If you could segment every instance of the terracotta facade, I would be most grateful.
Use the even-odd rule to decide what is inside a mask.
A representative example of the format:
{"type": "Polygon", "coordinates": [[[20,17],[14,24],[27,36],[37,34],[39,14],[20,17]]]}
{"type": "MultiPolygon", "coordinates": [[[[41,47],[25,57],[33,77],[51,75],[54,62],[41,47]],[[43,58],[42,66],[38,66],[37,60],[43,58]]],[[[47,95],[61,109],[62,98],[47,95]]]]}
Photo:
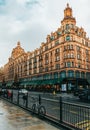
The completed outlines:
{"type": "MultiPolygon", "coordinates": [[[[76,20],[73,16],[73,14],[72,10],[69,6],[69,4],[68,3],[64,11],[64,17],[62,21],[61,20],[61,25],[57,30],[46,37],[46,43],[41,43],[41,47],[37,49],[32,52],[25,52],[22,48],[19,41],[17,44],[17,47],[13,49],[13,50],[7,64],[5,65],[3,69],[4,73],[4,78],[6,82],[11,81],[15,82],[14,81],[16,76],[20,82],[40,80],[40,81],[44,80],[55,79],[61,80],[62,78],[62,82],[59,82],[59,83],[55,81],[54,85],[64,88],[65,85],[67,90],[72,88],[73,87],[78,86],[82,87],[83,86],[89,86],[90,82],[90,40],[86,35],[86,33],[82,27],[80,28],[76,26],[76,20]]],[[[28,83],[25,84],[21,83],[26,86],[29,85],[28,83]]],[[[2,83],[2,78],[0,78],[0,79],[2,83]]],[[[40,85],[38,83],[34,85],[40,85]]],[[[46,83],[44,83],[40,84],[44,84],[46,83]]]]}

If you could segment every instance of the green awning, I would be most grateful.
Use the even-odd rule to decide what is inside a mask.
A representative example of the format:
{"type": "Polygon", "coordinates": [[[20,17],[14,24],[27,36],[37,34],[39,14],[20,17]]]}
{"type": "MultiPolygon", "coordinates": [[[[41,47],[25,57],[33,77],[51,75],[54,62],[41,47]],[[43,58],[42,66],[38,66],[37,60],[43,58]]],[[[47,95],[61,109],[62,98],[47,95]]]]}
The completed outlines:
{"type": "Polygon", "coordinates": [[[56,79],[56,81],[59,85],[63,80],[63,78],[60,78],[56,79]]]}
{"type": "Polygon", "coordinates": [[[31,82],[27,81],[28,82],[22,82],[21,81],[20,86],[27,85],[31,85],[31,82]]]}
{"type": "Polygon", "coordinates": [[[48,83],[48,81],[46,80],[42,80],[41,85],[47,85],[48,83]]]}
{"type": "Polygon", "coordinates": [[[20,86],[27,85],[25,84],[27,83],[24,82],[20,83],[20,86]]]}
{"type": "Polygon", "coordinates": [[[55,79],[49,79],[43,80],[41,81],[41,85],[50,85],[48,84],[52,85],[59,84],[63,81],[63,78],[57,78],[55,79]]]}
{"type": "Polygon", "coordinates": [[[41,80],[40,82],[40,80],[35,80],[34,82],[33,80],[33,85],[40,85],[41,80]]]}
{"type": "Polygon", "coordinates": [[[8,82],[7,81],[6,86],[12,86],[13,85],[13,81],[9,81],[11,82],[8,82]]]}
{"type": "Polygon", "coordinates": [[[31,84],[32,85],[40,85],[41,84],[41,80],[33,80],[31,84]]]}
{"type": "Polygon", "coordinates": [[[42,80],[40,85],[47,85],[52,84],[53,80],[49,79],[45,79],[47,80],[42,80]]]}
{"type": "Polygon", "coordinates": [[[20,83],[20,86],[27,85],[37,85],[37,83],[38,85],[37,80],[32,81],[34,80],[30,81],[24,81],[20,83]]]}
{"type": "Polygon", "coordinates": [[[51,79],[39,80],[25,81],[21,82],[20,85],[20,86],[27,85],[47,85],[51,84],[49,85],[60,84],[61,83],[63,79],[61,78],[57,78],[55,79],[51,79]]]}

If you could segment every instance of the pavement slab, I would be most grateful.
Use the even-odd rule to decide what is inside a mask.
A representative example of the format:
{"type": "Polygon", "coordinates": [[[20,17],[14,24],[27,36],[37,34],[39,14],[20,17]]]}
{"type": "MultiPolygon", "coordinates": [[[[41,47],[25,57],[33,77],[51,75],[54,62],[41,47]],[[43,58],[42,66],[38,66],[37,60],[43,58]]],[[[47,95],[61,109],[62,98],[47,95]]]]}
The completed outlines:
{"type": "Polygon", "coordinates": [[[14,105],[10,103],[3,100],[0,100],[0,130],[62,130],[62,128],[58,128],[40,119],[39,119],[33,115],[32,115],[29,113],[14,105]]]}

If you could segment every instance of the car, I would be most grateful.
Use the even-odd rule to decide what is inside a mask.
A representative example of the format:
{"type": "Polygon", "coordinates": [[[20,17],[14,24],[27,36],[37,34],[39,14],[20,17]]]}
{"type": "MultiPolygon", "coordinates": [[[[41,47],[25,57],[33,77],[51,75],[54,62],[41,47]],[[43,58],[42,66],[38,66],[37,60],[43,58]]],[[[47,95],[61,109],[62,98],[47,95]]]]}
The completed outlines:
{"type": "Polygon", "coordinates": [[[82,93],[79,94],[79,99],[82,100],[90,100],[90,89],[85,89],[87,90],[83,90],[82,93]]]}
{"type": "Polygon", "coordinates": [[[85,89],[86,88],[74,88],[73,92],[74,96],[77,96],[82,93],[85,89]]]}
{"type": "Polygon", "coordinates": [[[20,89],[19,92],[19,94],[27,94],[29,92],[25,89],[20,89]]]}

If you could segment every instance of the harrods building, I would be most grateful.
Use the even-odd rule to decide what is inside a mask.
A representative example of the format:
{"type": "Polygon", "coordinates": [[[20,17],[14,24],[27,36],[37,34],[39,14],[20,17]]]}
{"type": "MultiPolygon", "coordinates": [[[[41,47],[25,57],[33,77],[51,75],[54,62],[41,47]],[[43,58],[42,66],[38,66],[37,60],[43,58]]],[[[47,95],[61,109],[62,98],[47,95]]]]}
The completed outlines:
{"type": "Polygon", "coordinates": [[[76,26],[76,20],[74,16],[73,18],[72,8],[70,8],[68,3],[67,6],[64,11],[64,17],[59,28],[54,32],[53,32],[46,37],[46,41],[45,43],[41,43],[41,46],[37,49],[31,52],[25,52],[23,48],[21,47],[20,42],[18,42],[16,48],[13,48],[10,58],[8,59],[8,63],[4,65],[4,67],[0,69],[0,86],[5,87],[12,87],[10,88],[17,87],[26,87],[33,90],[37,90],[36,91],[45,89],[48,90],[54,88],[58,91],[63,91],[70,92],[73,88],[77,88],[77,87],[81,88],[85,87],[86,88],[90,87],[90,40],[86,35],[86,33],[82,27],[80,28],[76,26]]]}

